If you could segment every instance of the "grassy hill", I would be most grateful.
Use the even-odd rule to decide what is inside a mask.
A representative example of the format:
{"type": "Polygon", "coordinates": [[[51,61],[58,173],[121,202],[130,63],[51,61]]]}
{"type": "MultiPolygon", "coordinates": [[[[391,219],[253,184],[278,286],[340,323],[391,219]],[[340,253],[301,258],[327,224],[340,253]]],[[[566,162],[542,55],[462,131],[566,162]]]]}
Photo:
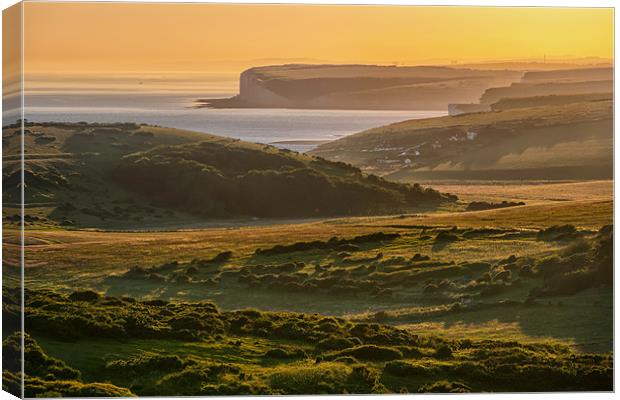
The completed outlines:
{"type": "Polygon", "coordinates": [[[612,175],[613,123],[613,103],[609,100],[600,100],[540,107],[518,108],[492,112],[477,113],[420,120],[411,120],[372,129],[322,145],[310,153],[329,159],[350,163],[368,171],[399,180],[442,180],[446,179],[513,180],[610,179],[612,175]]]}
{"type": "Polygon", "coordinates": [[[480,98],[480,103],[485,104],[492,104],[504,98],[525,97],[556,95],[567,95],[597,93],[613,93],[613,80],[605,80],[603,81],[525,81],[514,83],[506,87],[494,87],[486,90],[480,98]]]}
{"type": "Polygon", "coordinates": [[[613,67],[609,66],[610,67],[584,68],[579,68],[547,71],[535,70],[525,73],[522,79],[523,82],[576,82],[599,81],[609,81],[613,80],[613,67]]]}
{"type": "MultiPolygon", "coordinates": [[[[202,218],[270,217],[300,217],[346,215],[366,215],[376,213],[398,212],[434,206],[451,199],[430,189],[387,182],[379,178],[362,174],[357,168],[268,146],[248,143],[221,137],[153,126],[130,124],[75,124],[48,123],[27,125],[25,133],[25,192],[27,208],[44,211],[29,213],[25,221],[73,226],[136,225],[168,220],[198,221],[202,218]]],[[[4,197],[9,207],[19,204],[20,160],[17,155],[20,141],[19,127],[6,127],[3,131],[3,140],[6,151],[4,159],[4,197]]],[[[9,221],[17,216],[8,215],[9,221]]]]}
{"type": "Polygon", "coordinates": [[[608,93],[572,94],[564,95],[551,95],[527,97],[519,97],[503,98],[496,102],[490,105],[490,109],[494,111],[500,111],[518,108],[523,108],[564,105],[574,103],[597,101],[611,101],[614,95],[610,92],[608,93]]]}

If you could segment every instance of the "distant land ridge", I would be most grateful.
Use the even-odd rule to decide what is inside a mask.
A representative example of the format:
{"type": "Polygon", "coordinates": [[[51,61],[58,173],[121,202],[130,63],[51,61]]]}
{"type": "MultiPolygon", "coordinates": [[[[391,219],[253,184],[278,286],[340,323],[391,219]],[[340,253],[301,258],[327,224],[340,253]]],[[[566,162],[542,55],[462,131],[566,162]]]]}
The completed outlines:
{"type": "Polygon", "coordinates": [[[320,65],[291,64],[287,65],[256,67],[243,71],[240,76],[240,94],[226,99],[198,99],[198,107],[229,108],[281,108],[326,109],[429,110],[445,110],[450,102],[476,102],[487,88],[505,86],[519,80],[524,73],[520,71],[475,69],[440,66],[414,66],[410,67],[365,65],[320,65]]]}

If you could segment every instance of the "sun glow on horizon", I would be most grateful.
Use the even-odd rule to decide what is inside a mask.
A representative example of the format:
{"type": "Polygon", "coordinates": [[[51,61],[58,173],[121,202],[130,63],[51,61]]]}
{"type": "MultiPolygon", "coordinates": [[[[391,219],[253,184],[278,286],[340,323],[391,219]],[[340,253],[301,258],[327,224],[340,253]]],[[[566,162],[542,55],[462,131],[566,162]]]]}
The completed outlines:
{"type": "Polygon", "coordinates": [[[609,60],[613,58],[613,8],[528,8],[472,7],[372,6],[284,5],[90,3],[37,3],[25,3],[25,68],[27,72],[50,74],[69,71],[80,73],[138,71],[145,73],[163,71],[237,72],[252,65],[295,63],[353,63],[410,65],[421,64],[449,64],[452,59],[459,63],[480,61],[525,59],[532,60],[595,57],[609,60]]]}

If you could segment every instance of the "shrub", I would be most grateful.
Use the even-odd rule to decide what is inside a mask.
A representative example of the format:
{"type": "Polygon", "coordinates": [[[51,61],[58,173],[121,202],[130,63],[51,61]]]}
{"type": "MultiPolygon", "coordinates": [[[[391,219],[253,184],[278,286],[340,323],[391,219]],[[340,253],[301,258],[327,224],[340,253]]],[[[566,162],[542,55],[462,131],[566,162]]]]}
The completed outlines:
{"type": "Polygon", "coordinates": [[[505,281],[506,282],[511,280],[511,272],[508,270],[502,269],[498,271],[497,271],[495,275],[493,276],[493,280],[505,281]]]}
{"type": "Polygon", "coordinates": [[[494,209],[501,208],[520,206],[525,205],[525,202],[511,202],[503,201],[500,203],[493,203],[482,201],[474,201],[467,206],[466,211],[477,211],[494,209]]]}
{"type": "Polygon", "coordinates": [[[406,346],[398,346],[397,349],[402,352],[405,358],[417,358],[423,356],[423,354],[418,347],[406,346]]]}
{"type": "Polygon", "coordinates": [[[339,357],[333,360],[334,362],[338,362],[351,365],[354,364],[359,364],[359,361],[353,357],[349,356],[342,356],[344,357],[339,357]]]}
{"type": "Polygon", "coordinates": [[[350,239],[341,239],[333,237],[326,242],[316,240],[311,242],[297,242],[290,245],[277,245],[268,249],[257,249],[254,254],[261,255],[274,255],[298,251],[319,250],[339,249],[341,246],[372,242],[391,241],[401,236],[397,233],[390,233],[378,232],[370,234],[358,236],[350,239]]]}
{"type": "Polygon", "coordinates": [[[444,380],[421,386],[418,390],[419,393],[467,393],[471,392],[471,387],[463,383],[459,382],[451,382],[444,380]]]}
{"type": "Polygon", "coordinates": [[[272,374],[268,378],[272,389],[280,390],[282,394],[331,394],[344,393],[346,388],[345,383],[350,373],[350,367],[337,363],[321,363],[316,365],[301,365],[287,366],[272,374]]]}
{"type": "Polygon", "coordinates": [[[576,229],[574,225],[566,224],[568,225],[555,225],[545,229],[541,229],[537,234],[537,239],[544,241],[558,241],[563,240],[574,239],[579,237],[576,229]]]}
{"type": "Polygon", "coordinates": [[[307,357],[306,353],[302,349],[288,350],[280,348],[275,348],[267,351],[264,355],[264,357],[271,358],[280,359],[303,358],[307,357]]]}
{"type": "MultiPolygon", "coordinates": [[[[66,365],[65,362],[48,356],[34,339],[29,335],[25,333],[23,342],[24,364],[25,373],[30,376],[44,378],[48,380],[72,380],[80,378],[80,372],[66,365]]],[[[15,372],[22,370],[20,361],[22,357],[21,351],[22,347],[21,340],[21,335],[18,331],[7,337],[2,343],[3,351],[3,369],[15,372]]]]}
{"type": "Polygon", "coordinates": [[[186,369],[166,375],[158,381],[156,383],[152,393],[161,396],[171,396],[176,395],[195,396],[201,394],[201,388],[204,382],[210,381],[207,371],[195,368],[191,369],[186,369]]]}
{"type": "Polygon", "coordinates": [[[214,263],[222,263],[227,261],[230,260],[233,254],[232,251],[225,251],[219,253],[207,262],[214,263]]]}
{"type": "Polygon", "coordinates": [[[438,243],[448,243],[453,242],[458,240],[458,236],[455,235],[451,233],[445,231],[441,231],[435,238],[435,242],[438,243]]]}
{"type": "Polygon", "coordinates": [[[256,395],[270,395],[274,394],[268,386],[261,384],[255,384],[257,383],[250,384],[242,382],[226,382],[228,383],[212,384],[207,384],[202,387],[201,391],[201,395],[208,396],[233,396],[256,395]]]}
{"type": "Polygon", "coordinates": [[[85,290],[87,291],[76,291],[69,295],[69,299],[72,301],[97,302],[101,297],[102,296],[98,293],[90,290],[85,290]]]}
{"type": "Polygon", "coordinates": [[[346,244],[339,245],[337,249],[337,250],[345,252],[352,252],[359,251],[362,249],[357,245],[348,243],[344,243],[346,244]]]}
{"type": "Polygon", "coordinates": [[[435,376],[438,372],[438,368],[427,365],[417,364],[413,364],[409,362],[400,360],[387,362],[384,368],[385,372],[395,376],[402,377],[430,376],[435,376]]]}
{"type": "Polygon", "coordinates": [[[116,373],[132,376],[143,376],[154,372],[169,373],[181,370],[184,366],[184,362],[177,355],[165,355],[150,353],[142,353],[128,359],[122,360],[115,360],[107,363],[105,368],[116,373]]]}
{"type": "Polygon", "coordinates": [[[25,394],[27,398],[42,397],[80,397],[84,398],[91,397],[134,397],[134,395],[129,389],[123,388],[107,383],[83,383],[78,381],[68,380],[55,381],[53,380],[43,380],[39,378],[28,378],[25,383],[25,394]]]}
{"type": "Polygon", "coordinates": [[[388,361],[403,358],[403,354],[398,350],[393,348],[374,345],[363,345],[343,350],[333,354],[331,358],[346,356],[351,356],[357,359],[367,361],[388,361]]]}
{"type": "Polygon", "coordinates": [[[586,253],[591,250],[592,246],[589,240],[580,239],[571,243],[565,248],[563,249],[561,254],[565,257],[580,253],[586,253]]]}
{"type": "Polygon", "coordinates": [[[415,262],[422,261],[426,261],[430,260],[430,258],[429,256],[421,255],[420,253],[416,253],[411,259],[411,261],[415,262]]]}
{"type": "Polygon", "coordinates": [[[378,393],[387,392],[386,388],[379,382],[379,377],[377,373],[364,365],[354,365],[348,379],[348,392],[361,394],[378,393]]]}
{"type": "Polygon", "coordinates": [[[437,348],[433,356],[439,359],[447,359],[452,358],[453,355],[452,350],[450,346],[446,344],[443,344],[437,348]]]}
{"type": "Polygon", "coordinates": [[[346,338],[340,337],[331,336],[319,341],[316,348],[322,351],[327,351],[340,350],[348,348],[355,346],[355,343],[351,340],[346,338]]]}

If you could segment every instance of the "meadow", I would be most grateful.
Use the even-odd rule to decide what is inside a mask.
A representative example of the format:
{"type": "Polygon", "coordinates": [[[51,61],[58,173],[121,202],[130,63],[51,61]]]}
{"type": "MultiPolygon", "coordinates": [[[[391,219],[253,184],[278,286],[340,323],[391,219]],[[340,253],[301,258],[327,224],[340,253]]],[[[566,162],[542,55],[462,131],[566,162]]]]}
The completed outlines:
{"type": "MultiPolygon", "coordinates": [[[[115,180],[102,171],[118,159],[132,163],[138,156],[124,157],[130,149],[151,160],[163,160],[143,151],[154,136],[135,134],[146,129],[170,143],[158,148],[198,160],[190,133],[179,134],[162,128],[130,126],[127,145],[104,161],[85,152],[60,156],[71,162],[33,156],[33,169],[45,182],[34,180],[26,209],[25,252],[26,395],[30,397],[90,396],[361,393],[612,390],[613,326],[611,181],[536,182],[432,182],[433,190],[371,178],[339,163],[312,164],[312,160],[231,141],[216,151],[259,151],[270,160],[288,159],[323,170],[331,180],[336,172],[358,184],[391,190],[397,203],[404,192],[440,200],[415,209],[399,202],[400,212],[338,216],[262,218],[239,215],[231,219],[220,219],[166,206],[166,201],[150,203],[140,189],[115,180]],[[104,204],[107,213],[89,213],[89,199],[105,193],[111,198],[124,200],[121,216],[111,216],[115,210],[104,204]],[[57,186],[48,183],[58,173],[70,183],[57,186]],[[88,173],[98,182],[87,188],[88,173]],[[71,201],[75,208],[58,206],[71,201]]],[[[16,289],[19,255],[18,208],[4,207],[4,326],[19,326],[19,299],[16,289]]],[[[67,128],[44,127],[46,135],[56,135],[54,151],[64,154],[67,128]]],[[[18,336],[5,329],[4,351],[19,354],[18,336]]],[[[122,132],[97,132],[95,140],[123,142],[122,132]]],[[[9,365],[5,368],[5,388],[15,391],[18,379],[9,365]]]]}

